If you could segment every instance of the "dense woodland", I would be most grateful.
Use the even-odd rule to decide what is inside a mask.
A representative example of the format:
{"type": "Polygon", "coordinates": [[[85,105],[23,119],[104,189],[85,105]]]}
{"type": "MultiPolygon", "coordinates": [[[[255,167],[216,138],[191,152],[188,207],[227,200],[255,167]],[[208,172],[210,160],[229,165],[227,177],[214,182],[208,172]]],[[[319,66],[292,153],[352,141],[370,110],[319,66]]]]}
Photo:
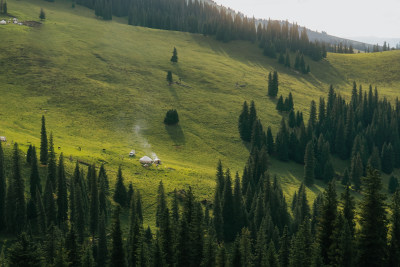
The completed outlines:
{"type": "MultiPolygon", "coordinates": [[[[9,266],[283,266],[400,266],[400,190],[392,187],[391,205],[387,204],[388,196],[383,193],[379,169],[387,170],[375,165],[374,151],[368,154],[368,142],[375,152],[380,146],[383,152],[395,143],[398,105],[394,108],[370,89],[370,98],[354,85],[353,95],[349,104],[331,88],[326,109],[321,98],[318,117],[315,102],[311,106],[312,112],[306,129],[299,112],[290,127],[283,119],[281,129],[274,141],[271,133],[264,134],[253,103],[242,112],[241,122],[253,122],[253,127],[242,127],[241,137],[250,138],[247,129],[251,128],[250,140],[252,148],[242,175],[232,173],[219,162],[217,167],[214,200],[199,203],[191,189],[166,192],[161,180],[157,193],[156,228],[145,228],[141,195],[131,182],[127,187],[121,168],[119,168],[115,185],[110,185],[105,167],[90,165],[85,172],[77,162],[73,176],[66,175],[63,153],[56,157],[52,133],[48,138],[44,116],[42,121],[40,153],[31,145],[25,156],[16,143],[4,153],[0,142],[0,232],[10,240],[1,245],[0,265],[9,266]],[[283,160],[295,159],[290,142],[290,136],[297,136],[297,130],[304,139],[305,178],[289,205],[283,194],[278,177],[270,175],[268,170],[269,156],[276,156],[283,160]],[[332,173],[326,171],[330,156],[329,150],[331,139],[335,148],[352,147],[352,151],[332,150],[343,158],[354,158],[362,163],[361,154],[369,159],[360,171],[360,185],[354,178],[353,164],[347,182],[340,186],[332,173]],[[306,187],[312,185],[314,179],[321,179],[327,182],[325,192],[317,197],[313,203],[308,203],[306,187]],[[346,113],[343,146],[336,147],[337,138],[326,133],[342,131],[330,127],[341,124],[346,113]],[[350,193],[354,190],[361,190],[362,200],[357,204],[350,193]],[[122,225],[120,215],[122,211],[130,213],[129,220],[122,225]],[[40,176],[39,163],[47,169],[45,177],[40,176]],[[340,197],[336,192],[337,185],[346,189],[340,197]],[[30,167],[30,175],[23,176],[22,167],[30,167]],[[368,135],[381,129],[386,135],[368,135]],[[365,144],[360,138],[373,138],[365,144]],[[168,203],[167,196],[172,193],[172,202],[168,203]],[[356,128],[350,124],[360,120],[356,128]],[[326,159],[325,166],[319,161],[326,159]]],[[[391,160],[395,165],[395,154],[400,150],[393,150],[391,160]]],[[[390,159],[382,159],[382,165],[390,159]]],[[[379,152],[376,158],[381,160],[379,152]]]]}
{"type": "Polygon", "coordinates": [[[341,179],[343,184],[352,183],[355,190],[361,190],[362,177],[366,175],[368,165],[387,174],[391,174],[394,168],[400,168],[400,103],[397,98],[393,105],[384,98],[379,98],[377,87],[373,90],[372,85],[365,91],[354,82],[350,101],[348,102],[330,86],[326,102],[324,98],[320,98],[318,106],[316,102],[312,101],[310,107],[310,116],[306,126],[304,122],[303,115],[300,111],[295,112],[292,93],[283,101],[282,95],[277,101],[277,110],[285,113],[282,119],[280,128],[274,137],[269,126],[266,133],[257,115],[254,102],[249,106],[245,101],[239,119],[239,132],[242,140],[251,143],[252,149],[265,150],[271,155],[282,161],[292,160],[298,163],[305,164],[305,171],[304,182],[308,185],[313,185],[314,179],[323,180],[329,182],[335,177],[341,179]],[[340,174],[335,173],[331,160],[332,154],[342,159],[351,161],[351,167],[340,174]]]}

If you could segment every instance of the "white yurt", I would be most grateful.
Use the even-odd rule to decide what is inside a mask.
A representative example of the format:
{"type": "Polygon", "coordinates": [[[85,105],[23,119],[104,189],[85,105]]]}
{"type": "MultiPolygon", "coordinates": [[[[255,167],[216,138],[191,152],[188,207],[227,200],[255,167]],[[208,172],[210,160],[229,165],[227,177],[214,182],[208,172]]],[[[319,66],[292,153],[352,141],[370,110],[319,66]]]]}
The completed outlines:
{"type": "Polygon", "coordinates": [[[153,161],[154,164],[161,164],[161,160],[157,157],[155,157],[153,161]]]}
{"type": "Polygon", "coordinates": [[[140,158],[139,162],[142,164],[152,164],[153,162],[153,161],[150,157],[146,156],[145,156],[141,158],[140,158]]]}
{"type": "Polygon", "coordinates": [[[4,20],[1,20],[0,23],[0,25],[4,25],[8,23],[4,20]]]}

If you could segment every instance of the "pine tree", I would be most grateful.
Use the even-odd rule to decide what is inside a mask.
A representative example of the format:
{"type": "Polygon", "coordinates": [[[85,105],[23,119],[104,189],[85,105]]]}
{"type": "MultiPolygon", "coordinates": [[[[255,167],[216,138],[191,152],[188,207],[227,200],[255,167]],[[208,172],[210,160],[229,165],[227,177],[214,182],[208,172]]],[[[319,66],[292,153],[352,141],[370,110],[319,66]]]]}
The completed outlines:
{"type": "Polygon", "coordinates": [[[99,222],[99,232],[98,230],[99,235],[99,239],[97,249],[97,266],[99,267],[103,267],[107,266],[108,258],[107,238],[106,231],[105,218],[104,214],[101,214],[99,222]]]}
{"type": "Polygon", "coordinates": [[[28,164],[31,164],[32,151],[33,147],[32,145],[29,145],[26,156],[26,160],[28,164]]]}
{"type": "Polygon", "coordinates": [[[6,215],[6,193],[7,189],[6,182],[5,172],[4,153],[2,147],[1,140],[0,143],[0,232],[5,229],[6,223],[5,217],[6,215]]]}
{"type": "Polygon", "coordinates": [[[361,187],[361,179],[363,172],[363,168],[362,161],[360,155],[360,153],[356,153],[358,154],[352,159],[351,164],[350,176],[352,181],[354,185],[356,190],[359,190],[361,187]]]}
{"type": "Polygon", "coordinates": [[[168,82],[170,86],[173,82],[173,78],[172,73],[173,72],[169,71],[168,70],[166,79],[168,82]]]}
{"type": "Polygon", "coordinates": [[[111,255],[110,266],[117,267],[123,267],[127,266],[125,256],[125,252],[122,239],[122,232],[120,222],[120,206],[117,206],[114,212],[112,228],[111,236],[112,238],[112,248],[111,255]]]}
{"type": "Polygon", "coordinates": [[[47,133],[46,131],[45,118],[43,114],[42,119],[41,137],[40,156],[40,162],[42,165],[46,165],[47,164],[48,156],[48,146],[47,133]]]}
{"type": "Polygon", "coordinates": [[[285,226],[283,233],[280,240],[279,260],[281,267],[287,267],[289,266],[290,246],[290,239],[287,226],[285,226]]]}
{"type": "Polygon", "coordinates": [[[31,153],[31,163],[30,182],[30,196],[32,200],[36,201],[36,195],[37,189],[41,194],[42,190],[41,181],[39,173],[37,159],[36,153],[36,149],[33,145],[31,153]]]}
{"type": "Polygon", "coordinates": [[[234,207],[232,190],[232,186],[230,174],[229,169],[225,172],[225,179],[223,195],[222,202],[222,216],[224,224],[223,223],[224,239],[228,241],[233,241],[234,236],[235,238],[234,231],[234,207]]]}
{"type": "Polygon", "coordinates": [[[178,61],[177,50],[174,46],[173,55],[171,58],[171,62],[177,63],[178,61]]]}
{"type": "Polygon", "coordinates": [[[167,206],[164,187],[162,182],[161,180],[158,187],[157,202],[156,221],[156,226],[160,226],[163,216],[164,216],[164,212],[167,207],[167,206]]]}
{"type": "Polygon", "coordinates": [[[25,188],[25,183],[23,178],[21,174],[20,164],[20,160],[18,144],[16,142],[14,145],[12,160],[12,175],[9,181],[8,189],[6,199],[6,218],[8,221],[8,227],[11,232],[17,234],[21,233],[25,226],[26,216],[25,188]]]}
{"type": "Polygon", "coordinates": [[[343,211],[342,209],[343,216],[347,223],[352,237],[354,237],[355,231],[355,224],[356,226],[355,219],[355,204],[354,199],[350,193],[350,187],[348,184],[345,189],[345,192],[341,194],[341,198],[343,206],[343,211]]]}
{"type": "Polygon", "coordinates": [[[95,165],[93,165],[91,169],[92,169],[92,174],[90,178],[92,180],[91,183],[91,190],[90,207],[90,211],[89,209],[90,215],[90,232],[93,236],[97,233],[99,226],[98,224],[99,220],[99,211],[100,213],[99,204],[99,196],[98,181],[95,170],[95,165]]]}
{"type": "Polygon", "coordinates": [[[56,185],[57,179],[56,181],[57,174],[57,170],[56,157],[54,149],[53,136],[51,132],[49,140],[49,151],[48,155],[47,172],[47,180],[52,183],[53,189],[53,193],[55,192],[57,184],[56,185]]]}
{"type": "Polygon", "coordinates": [[[61,153],[59,160],[59,163],[57,173],[57,208],[58,214],[57,218],[60,226],[61,225],[63,224],[67,221],[68,217],[68,201],[67,184],[65,171],[64,166],[63,154],[61,153]]]}
{"type": "Polygon", "coordinates": [[[274,141],[271,128],[272,127],[268,127],[267,132],[267,142],[266,140],[268,154],[271,155],[274,153],[274,141]]]}
{"type": "Polygon", "coordinates": [[[181,221],[181,222],[178,235],[177,248],[177,266],[181,267],[190,266],[190,235],[188,223],[187,224],[186,218],[183,217],[181,221]]]}
{"type": "Polygon", "coordinates": [[[81,265],[80,258],[80,248],[77,242],[77,238],[76,233],[73,226],[72,225],[66,237],[65,246],[66,250],[67,248],[68,262],[69,262],[71,266],[79,266],[81,265]]]}
{"type": "Polygon", "coordinates": [[[380,192],[382,187],[380,175],[377,170],[367,169],[367,176],[364,180],[363,197],[360,208],[361,209],[360,216],[360,225],[361,229],[358,238],[358,266],[384,266],[385,259],[387,254],[387,222],[385,206],[385,195],[380,192]]]}
{"type": "Polygon", "coordinates": [[[313,185],[314,181],[315,165],[314,147],[312,141],[311,141],[307,144],[304,159],[305,164],[304,169],[304,183],[308,186],[309,186],[313,185]]]}
{"type": "Polygon", "coordinates": [[[284,118],[282,118],[281,123],[280,129],[277,135],[276,140],[276,150],[278,154],[278,158],[282,161],[288,161],[289,159],[289,136],[288,132],[284,118]]]}
{"type": "Polygon", "coordinates": [[[335,222],[337,214],[337,198],[336,191],[335,187],[336,187],[335,181],[331,181],[328,186],[324,193],[324,200],[321,209],[321,215],[319,221],[319,225],[318,236],[319,244],[321,251],[322,259],[324,264],[329,265],[330,263],[329,256],[329,252],[330,248],[334,241],[333,238],[333,233],[335,229],[335,222]]]}
{"type": "Polygon", "coordinates": [[[381,162],[379,152],[377,147],[375,146],[374,146],[371,154],[368,160],[368,165],[372,167],[371,168],[378,170],[381,170],[381,162]]]}
{"type": "Polygon", "coordinates": [[[124,184],[124,179],[122,175],[122,170],[121,165],[118,170],[117,180],[116,182],[114,194],[113,198],[115,202],[117,202],[122,207],[126,207],[127,203],[127,193],[126,188],[124,184]]]}

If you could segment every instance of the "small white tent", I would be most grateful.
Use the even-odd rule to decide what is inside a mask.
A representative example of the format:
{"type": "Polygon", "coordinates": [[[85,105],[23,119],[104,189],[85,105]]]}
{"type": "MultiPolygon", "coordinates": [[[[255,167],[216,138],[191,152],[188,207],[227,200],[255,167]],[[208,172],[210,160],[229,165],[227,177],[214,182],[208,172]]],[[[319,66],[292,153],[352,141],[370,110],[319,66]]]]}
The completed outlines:
{"type": "Polygon", "coordinates": [[[1,20],[0,23],[0,25],[4,25],[8,23],[4,20],[1,20]]]}
{"type": "Polygon", "coordinates": [[[161,160],[157,157],[155,157],[153,162],[155,163],[153,164],[161,164],[161,160]]]}
{"type": "Polygon", "coordinates": [[[139,162],[142,164],[152,164],[153,162],[153,161],[150,157],[146,156],[145,156],[141,158],[140,158],[139,162]]]}

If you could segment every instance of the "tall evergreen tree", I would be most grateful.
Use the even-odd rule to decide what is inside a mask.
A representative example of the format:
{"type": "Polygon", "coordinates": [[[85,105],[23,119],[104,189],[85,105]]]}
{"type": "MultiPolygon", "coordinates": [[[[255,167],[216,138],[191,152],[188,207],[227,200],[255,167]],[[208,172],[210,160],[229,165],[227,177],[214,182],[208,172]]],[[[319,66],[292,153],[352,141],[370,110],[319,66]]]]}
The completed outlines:
{"type": "Polygon", "coordinates": [[[377,170],[367,169],[367,175],[363,182],[364,186],[363,191],[363,197],[360,208],[361,209],[360,216],[360,232],[358,238],[358,266],[384,266],[387,253],[387,222],[385,206],[385,195],[380,192],[382,187],[380,175],[377,170]]]}
{"type": "Polygon", "coordinates": [[[58,214],[57,218],[59,223],[59,225],[61,225],[67,221],[68,217],[68,201],[67,184],[65,171],[64,166],[63,154],[61,153],[59,160],[59,163],[57,173],[57,208],[58,214]]]}
{"type": "Polygon", "coordinates": [[[57,179],[56,181],[57,174],[57,170],[56,157],[54,149],[53,135],[54,134],[50,133],[49,144],[48,160],[47,167],[47,179],[52,185],[53,192],[54,194],[57,186],[57,179]]]}
{"type": "Polygon", "coordinates": [[[156,226],[160,226],[161,223],[164,215],[165,210],[167,207],[167,206],[164,187],[162,182],[161,180],[158,187],[157,202],[156,221],[156,226]]]}
{"type": "Polygon", "coordinates": [[[8,190],[6,198],[6,217],[8,221],[8,227],[12,233],[18,234],[21,233],[25,226],[26,218],[26,212],[25,189],[25,183],[21,173],[20,163],[19,148],[17,142],[14,145],[12,160],[12,175],[8,186],[8,190]]]}
{"type": "Polygon", "coordinates": [[[124,184],[124,179],[122,175],[122,170],[121,165],[118,170],[117,180],[116,182],[115,189],[113,197],[114,201],[118,203],[122,207],[126,207],[127,203],[127,193],[126,188],[124,184]]]}
{"type": "Polygon", "coordinates": [[[353,196],[350,193],[350,187],[348,184],[345,189],[345,192],[341,194],[341,198],[343,206],[343,210],[342,211],[344,218],[347,222],[352,237],[354,237],[355,231],[355,224],[356,226],[355,219],[355,204],[353,196]]]}
{"type": "Polygon", "coordinates": [[[114,212],[113,219],[111,236],[112,238],[112,248],[111,253],[110,266],[117,267],[123,267],[127,266],[126,262],[124,246],[123,246],[121,225],[120,220],[120,206],[117,206],[114,212]]]}
{"type": "Polygon", "coordinates": [[[99,214],[100,210],[99,203],[99,192],[98,181],[95,170],[95,165],[93,165],[91,169],[92,169],[91,182],[91,188],[90,209],[90,232],[93,236],[97,233],[99,226],[98,224],[99,220],[99,214]]]}
{"type": "Polygon", "coordinates": [[[174,47],[173,54],[171,58],[171,62],[177,63],[178,61],[177,51],[176,47],[174,47]]]}
{"type": "Polygon", "coordinates": [[[335,228],[335,224],[337,213],[337,203],[336,186],[335,181],[331,181],[328,186],[324,193],[324,200],[321,209],[321,215],[319,221],[319,227],[318,236],[319,244],[321,251],[322,259],[324,264],[328,265],[330,264],[329,255],[329,251],[334,241],[333,238],[333,233],[335,228]]]}
{"type": "Polygon", "coordinates": [[[41,137],[40,156],[40,162],[42,165],[46,165],[47,164],[48,156],[48,144],[46,127],[45,122],[45,118],[43,114],[42,118],[41,137]]]}
{"type": "Polygon", "coordinates": [[[30,196],[35,202],[36,200],[36,195],[37,189],[41,194],[42,190],[41,181],[38,168],[37,156],[36,155],[36,150],[35,146],[32,147],[31,156],[31,163],[30,182],[30,196]]]}
{"type": "Polygon", "coordinates": [[[99,267],[103,267],[107,266],[108,260],[108,253],[109,255],[107,244],[107,238],[106,231],[105,218],[104,214],[101,214],[99,222],[99,232],[98,230],[99,237],[97,249],[97,266],[99,267]]]}
{"type": "Polygon", "coordinates": [[[235,227],[234,226],[234,207],[232,189],[232,185],[230,173],[229,168],[225,173],[226,178],[225,179],[223,195],[222,202],[222,209],[223,225],[224,239],[227,241],[233,241],[234,236],[235,238],[234,231],[235,227]]]}

